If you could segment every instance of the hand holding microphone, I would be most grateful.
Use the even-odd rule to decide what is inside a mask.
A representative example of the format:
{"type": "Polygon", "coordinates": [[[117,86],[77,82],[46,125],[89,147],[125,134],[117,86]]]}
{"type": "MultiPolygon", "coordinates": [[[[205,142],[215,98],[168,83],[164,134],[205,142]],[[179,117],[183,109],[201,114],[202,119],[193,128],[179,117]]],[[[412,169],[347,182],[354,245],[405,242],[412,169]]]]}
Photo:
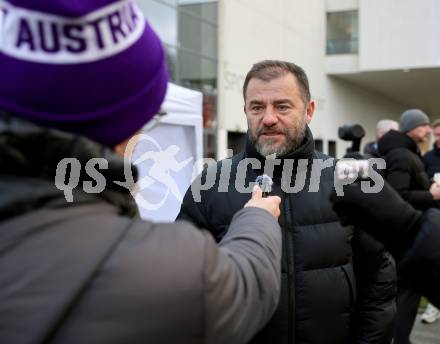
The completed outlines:
{"type": "Polygon", "coordinates": [[[277,196],[272,196],[264,195],[263,190],[257,185],[255,185],[252,194],[252,198],[246,203],[244,207],[255,207],[263,209],[267,211],[277,220],[280,215],[280,208],[281,198],[277,196]]]}
{"type": "Polygon", "coordinates": [[[264,198],[268,197],[271,191],[272,191],[272,187],[273,183],[272,178],[265,174],[258,176],[255,181],[255,183],[259,186],[262,191],[262,197],[264,198]]]}

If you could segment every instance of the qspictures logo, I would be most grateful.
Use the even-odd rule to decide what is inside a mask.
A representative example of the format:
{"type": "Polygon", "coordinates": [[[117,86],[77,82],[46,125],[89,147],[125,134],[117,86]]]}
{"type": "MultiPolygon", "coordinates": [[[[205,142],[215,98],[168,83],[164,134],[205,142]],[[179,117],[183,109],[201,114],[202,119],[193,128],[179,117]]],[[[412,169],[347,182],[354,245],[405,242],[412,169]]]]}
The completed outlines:
{"type": "MultiPolygon", "coordinates": [[[[129,141],[124,156],[124,181],[109,181],[129,190],[139,206],[147,210],[156,210],[161,208],[165,203],[168,197],[175,197],[180,203],[183,198],[175,178],[182,169],[192,164],[192,182],[190,191],[195,202],[201,202],[202,191],[213,190],[220,193],[229,191],[232,186],[237,192],[251,194],[255,182],[246,182],[249,169],[262,170],[262,162],[257,159],[249,158],[240,160],[232,173],[232,159],[224,159],[220,169],[217,161],[210,159],[202,159],[194,161],[192,157],[182,160],[176,158],[180,148],[174,144],[164,148],[152,137],[146,134],[138,134],[129,141]],[[164,194],[158,199],[153,200],[144,198],[141,191],[147,190],[158,184],[165,189],[164,194]],[[138,167],[148,162],[148,168],[144,169],[145,174],[140,176],[138,180],[134,179],[131,163],[138,167]],[[141,152],[134,159],[136,146],[142,142],[147,144],[150,149],[141,152]],[[201,166],[204,166],[203,178],[197,176],[201,166]]],[[[319,192],[323,173],[327,169],[332,170],[334,186],[337,195],[343,196],[344,192],[343,187],[361,179],[361,190],[366,193],[376,193],[381,191],[384,185],[384,180],[377,171],[387,168],[384,159],[372,159],[360,161],[351,159],[344,159],[337,161],[331,158],[325,159],[280,159],[273,155],[267,157],[264,166],[264,175],[272,177],[276,166],[282,166],[281,189],[286,193],[297,193],[305,190],[309,192],[319,192]]],[[[87,193],[100,193],[105,190],[108,182],[101,171],[109,168],[109,162],[103,158],[95,158],[90,160],[82,167],[80,160],[73,158],[67,158],[60,161],[56,169],[55,185],[59,190],[63,191],[67,202],[74,202],[73,189],[80,188],[87,193]],[[83,170],[91,179],[80,183],[80,177],[83,170]]]]}

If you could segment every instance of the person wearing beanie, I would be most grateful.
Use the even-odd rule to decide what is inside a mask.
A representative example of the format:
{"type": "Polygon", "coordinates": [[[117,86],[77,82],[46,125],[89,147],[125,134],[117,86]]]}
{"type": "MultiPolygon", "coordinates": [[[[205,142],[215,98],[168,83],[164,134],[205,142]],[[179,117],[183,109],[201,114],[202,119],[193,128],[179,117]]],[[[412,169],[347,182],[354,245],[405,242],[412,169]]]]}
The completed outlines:
{"type": "Polygon", "coordinates": [[[411,137],[418,142],[424,142],[426,138],[426,132],[430,132],[430,121],[428,116],[422,110],[416,109],[409,109],[402,113],[400,120],[400,132],[407,134],[411,137]],[[420,134],[420,138],[416,139],[417,135],[415,133],[414,129],[419,129],[420,134]]]}
{"type": "MultiPolygon", "coordinates": [[[[440,186],[430,181],[425,171],[418,144],[425,142],[429,137],[431,131],[429,118],[424,112],[418,109],[411,109],[403,112],[399,122],[400,132],[392,129],[380,139],[378,143],[380,154],[386,159],[386,180],[399,194],[415,208],[424,211],[437,205],[440,198],[440,186]]],[[[420,294],[416,292],[408,281],[400,273],[399,280],[398,303],[395,336],[395,344],[409,344],[409,338],[417,313],[420,298],[420,294]]]]}
{"type": "Polygon", "coordinates": [[[427,141],[431,132],[430,124],[428,116],[422,111],[417,109],[411,109],[402,113],[400,120],[400,131],[392,130],[383,136],[378,142],[379,153],[385,158],[387,165],[386,178],[390,185],[398,191],[400,195],[417,209],[423,210],[437,205],[436,201],[440,199],[440,186],[434,183],[431,183],[425,171],[418,144],[422,143],[427,141]]]}
{"type": "Polygon", "coordinates": [[[166,92],[168,77],[162,44],[132,0],[48,0],[44,1],[0,0],[0,267],[0,343],[245,343],[270,319],[277,306],[280,290],[281,231],[277,221],[280,200],[277,196],[263,198],[258,186],[243,209],[234,214],[228,233],[218,245],[208,232],[199,230],[187,223],[157,224],[139,220],[129,184],[123,182],[127,169],[135,174],[135,169],[116,153],[123,154],[132,137],[158,112],[166,92]]]}

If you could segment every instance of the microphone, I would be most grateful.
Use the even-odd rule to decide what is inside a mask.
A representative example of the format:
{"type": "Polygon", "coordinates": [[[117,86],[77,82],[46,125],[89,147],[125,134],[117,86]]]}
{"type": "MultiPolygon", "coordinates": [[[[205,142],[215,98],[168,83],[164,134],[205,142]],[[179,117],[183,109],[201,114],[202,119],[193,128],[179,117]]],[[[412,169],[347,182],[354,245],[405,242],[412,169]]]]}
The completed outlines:
{"type": "Polygon", "coordinates": [[[273,181],[271,177],[265,174],[258,176],[255,181],[256,183],[257,184],[258,184],[262,191],[262,196],[263,198],[268,197],[270,193],[272,190],[273,181]]]}

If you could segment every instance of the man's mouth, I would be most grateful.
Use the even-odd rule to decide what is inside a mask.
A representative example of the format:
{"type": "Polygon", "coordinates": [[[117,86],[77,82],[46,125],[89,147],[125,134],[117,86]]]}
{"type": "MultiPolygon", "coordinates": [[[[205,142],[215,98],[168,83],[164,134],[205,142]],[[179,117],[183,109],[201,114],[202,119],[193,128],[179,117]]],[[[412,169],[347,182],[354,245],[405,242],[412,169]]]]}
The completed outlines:
{"type": "Polygon", "coordinates": [[[269,137],[281,135],[283,134],[279,132],[263,132],[259,134],[261,135],[259,136],[267,136],[269,137]]]}

